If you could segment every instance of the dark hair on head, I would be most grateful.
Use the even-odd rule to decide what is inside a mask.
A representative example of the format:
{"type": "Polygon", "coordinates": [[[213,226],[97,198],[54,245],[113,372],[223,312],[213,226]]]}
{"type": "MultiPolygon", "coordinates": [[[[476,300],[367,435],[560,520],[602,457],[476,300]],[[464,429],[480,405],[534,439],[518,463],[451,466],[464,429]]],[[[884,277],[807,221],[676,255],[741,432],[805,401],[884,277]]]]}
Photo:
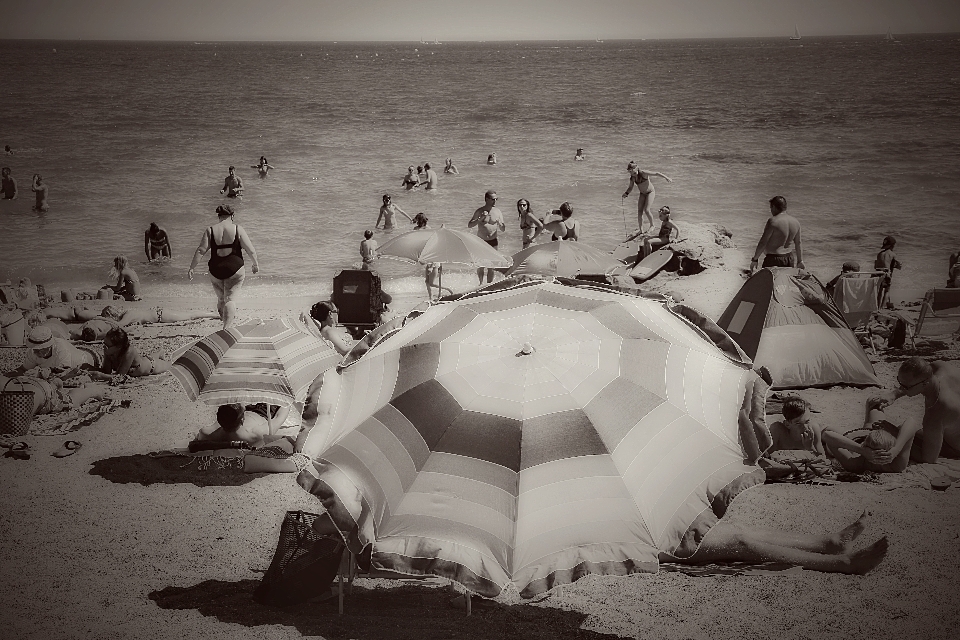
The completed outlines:
{"type": "Polygon", "coordinates": [[[123,354],[129,349],[131,344],[129,335],[124,329],[117,327],[113,327],[104,335],[104,345],[108,342],[120,347],[120,353],[123,354]]]}
{"type": "Polygon", "coordinates": [[[777,213],[781,213],[787,209],[787,203],[785,197],[778,195],[770,199],[769,204],[774,208],[777,213]]]}
{"type": "Polygon", "coordinates": [[[268,164],[268,162],[265,156],[261,156],[260,159],[260,163],[263,164],[268,164]]]}
{"type": "Polygon", "coordinates": [[[373,237],[374,233],[373,231],[368,229],[364,231],[364,238],[369,239],[373,237]]]}
{"type": "Polygon", "coordinates": [[[560,205],[559,212],[563,218],[567,218],[573,215],[573,211],[572,207],[569,202],[565,202],[560,205]]]}
{"type": "Polygon", "coordinates": [[[415,224],[417,228],[421,228],[426,226],[428,222],[428,219],[423,212],[419,212],[413,217],[412,222],[415,224]]]}
{"type": "Polygon", "coordinates": [[[388,194],[384,194],[382,198],[384,201],[391,200],[391,196],[388,194]]]}
{"type": "Polygon", "coordinates": [[[228,168],[228,170],[235,170],[235,166],[234,165],[230,165],[228,168]]]}
{"type": "Polygon", "coordinates": [[[329,316],[329,314],[337,309],[332,301],[322,301],[313,305],[310,311],[310,316],[319,322],[324,322],[329,316]]]}
{"type": "Polygon", "coordinates": [[[899,373],[906,374],[915,379],[928,378],[933,374],[932,367],[924,358],[918,356],[914,356],[904,360],[899,369],[899,373]]]}
{"type": "Polygon", "coordinates": [[[882,245],[882,249],[890,248],[894,248],[896,244],[896,239],[892,236],[887,235],[883,240],[882,245]]]}
{"type": "Polygon", "coordinates": [[[423,171],[423,167],[422,165],[418,165],[417,168],[417,173],[421,173],[423,171]]]}
{"type": "Polygon", "coordinates": [[[532,213],[531,206],[529,200],[525,199],[526,198],[522,198],[517,200],[517,208],[519,217],[522,219],[524,214],[520,209],[521,203],[525,203],[527,207],[527,211],[532,213]]]}
{"type": "Polygon", "coordinates": [[[97,337],[96,332],[92,327],[83,327],[81,331],[81,340],[87,342],[91,342],[95,341],[97,337]]]}
{"type": "Polygon", "coordinates": [[[11,171],[10,167],[3,167],[2,170],[3,173],[10,173],[11,171]]]}
{"type": "Polygon", "coordinates": [[[803,398],[796,396],[792,396],[783,402],[782,411],[782,415],[788,420],[792,420],[801,416],[807,409],[807,403],[803,398]]]}
{"type": "Polygon", "coordinates": [[[217,412],[217,422],[227,433],[234,433],[242,425],[245,410],[243,405],[237,403],[219,406],[217,412]]]}
{"type": "Polygon", "coordinates": [[[432,166],[428,163],[424,163],[423,167],[425,170],[429,170],[431,167],[432,166]]]}
{"type": "Polygon", "coordinates": [[[159,227],[156,222],[151,222],[149,226],[149,229],[151,233],[155,233],[159,231],[159,227]]]}

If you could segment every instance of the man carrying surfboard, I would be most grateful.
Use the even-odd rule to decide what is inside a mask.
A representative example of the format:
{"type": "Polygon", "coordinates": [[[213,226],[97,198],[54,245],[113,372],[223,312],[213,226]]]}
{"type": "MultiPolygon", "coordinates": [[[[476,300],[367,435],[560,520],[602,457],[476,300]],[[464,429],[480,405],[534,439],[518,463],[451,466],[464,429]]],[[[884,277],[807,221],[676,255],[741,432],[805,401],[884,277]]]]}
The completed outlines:
{"type": "Polygon", "coordinates": [[[769,201],[771,216],[767,221],[750,264],[750,271],[753,275],[760,267],[797,267],[801,269],[805,268],[802,257],[801,230],[799,220],[786,213],[787,206],[786,199],[782,196],[775,196],[769,201]],[[762,254],[764,258],[761,266],[759,261],[762,254]]]}

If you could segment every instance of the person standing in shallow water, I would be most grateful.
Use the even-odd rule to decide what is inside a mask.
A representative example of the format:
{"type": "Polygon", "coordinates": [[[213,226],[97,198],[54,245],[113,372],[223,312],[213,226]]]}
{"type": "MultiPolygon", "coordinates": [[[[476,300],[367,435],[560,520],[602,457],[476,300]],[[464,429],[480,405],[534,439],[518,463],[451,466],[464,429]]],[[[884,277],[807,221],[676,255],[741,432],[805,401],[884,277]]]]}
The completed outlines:
{"type": "Polygon", "coordinates": [[[43,183],[42,175],[36,173],[33,177],[33,183],[31,189],[31,191],[35,193],[36,199],[34,210],[38,212],[44,212],[48,211],[49,207],[47,203],[48,189],[47,185],[43,183]]]}
{"type": "Polygon", "coordinates": [[[220,191],[221,194],[226,194],[227,197],[232,198],[242,197],[243,193],[243,188],[242,179],[235,174],[235,168],[232,164],[228,169],[228,175],[225,179],[224,186],[220,191]]]}
{"type": "Polygon", "coordinates": [[[276,168],[269,164],[265,156],[261,156],[258,165],[251,165],[251,168],[257,169],[259,174],[260,179],[266,178],[269,170],[276,168]]]}
{"type": "Polygon", "coordinates": [[[769,201],[771,216],[766,222],[762,235],[750,264],[751,275],[762,267],[797,267],[801,269],[805,268],[803,261],[800,224],[797,219],[786,213],[787,205],[786,199],[782,196],[775,196],[769,201]],[[765,256],[761,266],[760,261],[760,256],[765,256]]]}
{"type": "Polygon", "coordinates": [[[383,203],[380,209],[378,218],[374,228],[379,228],[382,219],[384,223],[383,229],[386,230],[395,228],[394,218],[396,213],[400,213],[412,222],[413,220],[406,212],[393,203],[390,195],[386,194],[383,197],[383,203]]]}
{"type": "Polygon", "coordinates": [[[12,200],[17,198],[18,192],[16,180],[12,176],[10,167],[3,167],[1,172],[2,176],[2,183],[0,183],[0,190],[3,194],[3,199],[12,200]]]}
{"type": "Polygon", "coordinates": [[[194,271],[200,259],[209,250],[211,255],[208,265],[211,282],[217,296],[217,309],[226,329],[232,325],[235,319],[236,311],[235,299],[239,292],[245,277],[245,268],[242,250],[247,252],[252,261],[252,273],[257,274],[259,270],[256,252],[244,229],[234,222],[234,209],[229,205],[217,206],[218,223],[205,230],[187,273],[190,280],[194,279],[194,271]]]}
{"type": "Polygon", "coordinates": [[[154,222],[151,222],[149,228],[145,233],[145,251],[148,261],[151,261],[162,258],[172,259],[172,248],[166,231],[154,222]]]}

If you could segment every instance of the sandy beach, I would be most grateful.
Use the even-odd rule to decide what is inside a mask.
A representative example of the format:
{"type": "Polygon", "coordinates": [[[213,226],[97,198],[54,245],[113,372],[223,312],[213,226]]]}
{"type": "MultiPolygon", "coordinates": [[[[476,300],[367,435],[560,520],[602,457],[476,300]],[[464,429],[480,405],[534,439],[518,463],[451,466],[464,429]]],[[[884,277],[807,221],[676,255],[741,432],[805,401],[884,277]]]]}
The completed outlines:
{"type": "MultiPolygon", "coordinates": [[[[186,445],[200,426],[213,422],[215,408],[190,401],[171,375],[142,379],[117,393],[132,403],[66,436],[23,436],[34,452],[29,460],[0,459],[0,537],[0,596],[4,638],[226,638],[382,638],[599,637],[603,634],[640,638],[952,638],[960,626],[960,610],[953,597],[960,571],[960,486],[943,492],[856,482],[825,486],[776,484],[759,486],[742,494],[725,517],[729,522],[813,533],[839,530],[865,510],[872,512],[861,545],[888,535],[891,549],[883,564],[865,577],[792,570],[730,576],[717,571],[696,575],[674,571],[628,576],[589,576],[528,602],[506,591],[492,608],[479,609],[469,618],[447,605],[453,594],[442,579],[415,586],[397,581],[360,579],[340,618],[334,604],[299,605],[277,610],[258,605],[249,597],[272,557],[285,511],[320,512],[320,505],[287,474],[230,475],[231,480],[203,487],[182,479],[118,472],[116,461],[186,445]],[[82,443],[82,449],[65,459],[51,456],[68,438],[82,443]]],[[[725,249],[722,266],[690,277],[657,276],[650,289],[671,292],[715,320],[742,283],[748,258],[740,248],[725,249]]],[[[861,420],[863,401],[877,389],[837,388],[801,391],[822,423],[854,426],[861,420]]],[[[219,321],[207,320],[134,328],[140,351],[165,355],[221,327],[219,321]]],[[[241,297],[238,307],[240,319],[296,315],[316,299],[241,297]]],[[[893,386],[902,351],[890,351],[875,359],[876,372],[885,385],[893,386]]],[[[211,298],[175,298],[134,303],[148,306],[171,305],[184,310],[212,308],[211,298]]],[[[0,349],[0,364],[5,371],[19,364],[24,348],[0,349]]],[[[923,354],[936,358],[958,358],[948,344],[928,344],[923,354]]],[[[394,310],[402,314],[422,301],[415,293],[395,297],[394,310]]],[[[914,398],[894,406],[898,416],[923,410],[914,398]]]]}

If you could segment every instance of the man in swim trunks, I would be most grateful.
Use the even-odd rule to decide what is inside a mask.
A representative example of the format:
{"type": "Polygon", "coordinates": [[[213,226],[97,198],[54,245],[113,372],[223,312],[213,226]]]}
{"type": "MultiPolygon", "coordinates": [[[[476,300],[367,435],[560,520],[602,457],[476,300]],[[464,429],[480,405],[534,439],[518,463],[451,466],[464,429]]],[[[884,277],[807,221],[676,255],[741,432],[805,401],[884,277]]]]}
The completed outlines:
{"type": "Polygon", "coordinates": [[[158,226],[155,222],[151,222],[149,228],[145,233],[145,251],[148,261],[152,261],[164,257],[172,260],[172,249],[167,232],[162,228],[158,226]]]}
{"type": "Polygon", "coordinates": [[[241,177],[235,175],[235,168],[232,164],[228,169],[228,175],[225,179],[224,186],[220,191],[221,195],[225,193],[227,197],[234,198],[242,196],[243,186],[241,177]]]}
{"type": "MultiPolygon", "coordinates": [[[[476,227],[478,237],[494,248],[498,247],[498,233],[504,231],[506,227],[502,212],[495,206],[498,198],[496,191],[491,189],[484,194],[485,204],[476,210],[468,223],[468,227],[472,228],[476,227]]],[[[494,270],[480,267],[477,271],[481,286],[484,282],[484,274],[486,271],[486,282],[492,282],[494,278],[494,270]]]]}
{"type": "Polygon", "coordinates": [[[11,200],[17,198],[18,193],[16,180],[12,176],[10,167],[3,167],[1,172],[2,176],[2,183],[0,183],[0,190],[3,194],[3,199],[11,200]]]}
{"type": "Polygon", "coordinates": [[[47,199],[48,191],[47,185],[43,184],[42,177],[40,174],[34,174],[33,183],[31,189],[35,194],[36,198],[34,210],[38,212],[46,212],[49,208],[46,199],[47,199]]]}
{"type": "Polygon", "coordinates": [[[798,220],[785,212],[788,207],[784,196],[776,196],[769,201],[771,214],[765,225],[762,235],[750,264],[750,271],[752,275],[761,267],[794,267],[805,268],[802,255],[801,232],[800,224],[798,220]],[[762,265],[758,264],[761,255],[765,255],[762,265]]]}

